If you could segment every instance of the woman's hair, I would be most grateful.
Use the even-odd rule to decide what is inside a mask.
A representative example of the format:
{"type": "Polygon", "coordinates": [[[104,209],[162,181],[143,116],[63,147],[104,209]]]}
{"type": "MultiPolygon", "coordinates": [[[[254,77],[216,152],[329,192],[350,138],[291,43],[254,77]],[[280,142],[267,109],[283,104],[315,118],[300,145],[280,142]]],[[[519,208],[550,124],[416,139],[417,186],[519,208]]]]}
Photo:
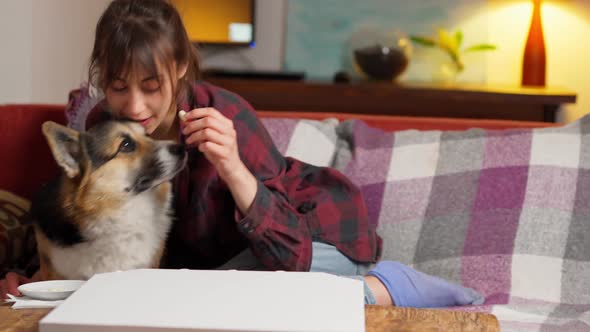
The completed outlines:
{"type": "MultiPolygon", "coordinates": [[[[178,11],[168,0],[113,0],[102,15],[97,24],[96,28],[94,45],[90,61],[89,78],[91,84],[104,90],[110,83],[119,78],[127,76],[130,71],[136,72],[138,68],[144,69],[159,80],[158,71],[158,64],[167,71],[171,79],[176,76],[173,65],[180,66],[187,65],[187,71],[180,83],[191,82],[199,77],[199,67],[197,51],[190,41],[178,11]]],[[[172,87],[177,98],[187,84],[178,84],[172,79],[172,87]]]]}

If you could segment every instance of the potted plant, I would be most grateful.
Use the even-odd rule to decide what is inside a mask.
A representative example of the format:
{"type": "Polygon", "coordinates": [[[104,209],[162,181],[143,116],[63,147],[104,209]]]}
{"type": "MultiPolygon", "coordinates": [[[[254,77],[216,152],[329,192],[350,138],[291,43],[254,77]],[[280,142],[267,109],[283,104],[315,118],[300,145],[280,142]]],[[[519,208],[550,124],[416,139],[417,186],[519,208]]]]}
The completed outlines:
{"type": "Polygon", "coordinates": [[[447,76],[445,80],[454,80],[455,76],[464,70],[465,66],[463,60],[463,56],[473,52],[488,51],[495,50],[496,46],[491,44],[483,43],[472,45],[462,49],[463,33],[458,29],[454,34],[442,28],[438,28],[438,37],[428,37],[413,35],[410,36],[411,41],[422,46],[434,48],[438,48],[448,55],[451,61],[449,66],[445,64],[438,70],[442,71],[442,76],[447,76]]]}

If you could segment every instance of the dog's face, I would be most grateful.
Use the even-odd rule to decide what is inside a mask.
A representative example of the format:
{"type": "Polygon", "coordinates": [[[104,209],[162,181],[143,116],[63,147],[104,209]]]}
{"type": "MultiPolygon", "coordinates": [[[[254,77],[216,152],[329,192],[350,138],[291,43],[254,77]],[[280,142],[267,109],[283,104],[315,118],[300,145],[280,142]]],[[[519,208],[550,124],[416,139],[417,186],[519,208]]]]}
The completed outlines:
{"type": "Polygon", "coordinates": [[[64,171],[64,175],[44,187],[33,201],[31,212],[36,219],[36,236],[40,255],[41,275],[45,278],[88,278],[99,272],[141,267],[157,267],[171,222],[171,179],[184,167],[187,158],[184,146],[168,141],[156,141],[146,135],[142,126],[134,122],[124,121],[111,121],[98,124],[86,132],[82,133],[52,122],[43,123],[42,129],[57,163],[64,171]],[[84,242],[86,246],[76,246],[84,242]]]}
{"type": "Polygon", "coordinates": [[[83,134],[79,132],[52,122],[43,123],[43,132],[46,137],[56,161],[75,185],[87,195],[93,196],[97,199],[107,196],[113,199],[128,199],[130,195],[137,195],[170,180],[184,167],[186,160],[186,153],[183,146],[170,141],[160,141],[154,140],[147,136],[142,126],[136,123],[127,121],[108,121],[99,124],[83,134]]]}

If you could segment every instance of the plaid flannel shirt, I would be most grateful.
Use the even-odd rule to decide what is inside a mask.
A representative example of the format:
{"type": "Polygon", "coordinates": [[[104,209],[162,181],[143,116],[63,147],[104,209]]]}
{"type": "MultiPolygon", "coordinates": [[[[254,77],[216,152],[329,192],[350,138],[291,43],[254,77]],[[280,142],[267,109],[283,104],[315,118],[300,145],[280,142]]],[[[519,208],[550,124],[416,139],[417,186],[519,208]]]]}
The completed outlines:
{"type": "MultiPolygon", "coordinates": [[[[337,170],[313,166],[282,155],[277,149],[267,131],[249,104],[236,94],[204,82],[200,81],[192,86],[192,96],[179,102],[179,108],[188,111],[196,108],[213,107],[233,121],[237,134],[238,149],[242,160],[258,181],[257,195],[245,216],[238,210],[227,186],[218,176],[215,169],[197,149],[188,148],[189,160],[186,168],[176,177],[174,185],[175,195],[174,205],[176,216],[167,244],[163,267],[203,269],[216,268],[249,247],[263,265],[270,270],[307,271],[311,266],[312,240],[332,244],[353,261],[364,263],[375,263],[380,256],[382,244],[374,225],[369,225],[366,206],[358,188],[337,170]]],[[[101,110],[103,103],[98,103],[91,112],[95,114],[101,110]]],[[[78,104],[70,100],[70,105],[78,104]]]]}

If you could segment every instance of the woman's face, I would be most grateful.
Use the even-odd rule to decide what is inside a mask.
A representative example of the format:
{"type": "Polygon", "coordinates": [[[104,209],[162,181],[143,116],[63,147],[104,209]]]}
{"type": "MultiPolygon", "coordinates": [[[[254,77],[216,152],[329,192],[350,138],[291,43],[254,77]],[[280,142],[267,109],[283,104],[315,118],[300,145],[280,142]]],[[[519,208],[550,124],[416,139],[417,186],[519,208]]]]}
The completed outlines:
{"type": "Polygon", "coordinates": [[[106,100],[112,111],[116,117],[129,119],[137,122],[143,126],[148,134],[152,133],[162,124],[171,108],[173,99],[172,80],[177,80],[177,77],[171,77],[166,70],[157,69],[158,76],[154,76],[144,69],[140,68],[134,72],[130,71],[128,77],[120,77],[114,80],[105,90],[105,94],[106,100]]]}

